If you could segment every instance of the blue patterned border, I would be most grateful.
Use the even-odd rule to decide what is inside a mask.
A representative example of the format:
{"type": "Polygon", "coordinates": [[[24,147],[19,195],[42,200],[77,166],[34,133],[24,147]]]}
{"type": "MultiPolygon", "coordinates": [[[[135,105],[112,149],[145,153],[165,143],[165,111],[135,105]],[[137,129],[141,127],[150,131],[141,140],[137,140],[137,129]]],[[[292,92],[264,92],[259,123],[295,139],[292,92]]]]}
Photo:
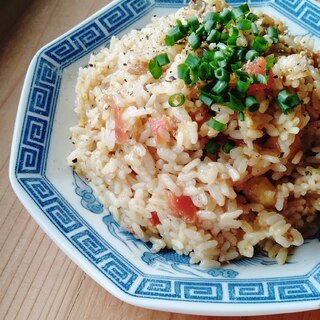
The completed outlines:
{"type": "MultiPolygon", "coordinates": [[[[53,122],[62,76],[63,69],[99,47],[108,43],[112,34],[120,32],[156,7],[177,7],[188,4],[188,0],[120,0],[96,16],[41,51],[36,62],[24,116],[15,169],[15,175],[18,181],[32,200],[49,220],[83,257],[109,280],[124,292],[135,297],[211,303],[263,303],[320,300],[320,264],[316,265],[309,273],[294,277],[281,277],[281,282],[278,278],[235,279],[229,277],[200,281],[191,277],[184,278],[152,276],[144,274],[101,237],[95,231],[70,205],[66,199],[60,194],[46,177],[46,166],[53,122]]],[[[252,0],[248,2],[253,6],[269,5],[289,18],[294,18],[302,26],[313,34],[319,36],[319,7],[311,2],[295,0],[268,1],[252,0]]],[[[79,181],[78,193],[82,198],[84,205],[93,204],[93,213],[100,213],[100,209],[79,181]]],[[[230,0],[229,3],[236,5],[244,1],[230,0]]]]}

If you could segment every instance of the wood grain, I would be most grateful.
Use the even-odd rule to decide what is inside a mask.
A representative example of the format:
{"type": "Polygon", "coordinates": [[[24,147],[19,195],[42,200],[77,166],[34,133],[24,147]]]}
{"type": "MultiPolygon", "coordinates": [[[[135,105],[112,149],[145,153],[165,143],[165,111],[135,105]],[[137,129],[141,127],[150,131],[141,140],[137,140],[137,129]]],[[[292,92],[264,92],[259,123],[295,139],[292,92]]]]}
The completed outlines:
{"type": "Polygon", "coordinates": [[[11,188],[8,177],[9,153],[14,122],[23,80],[30,61],[37,50],[107,4],[110,1],[94,0],[49,0],[45,1],[33,0],[7,36],[7,40],[2,46],[0,52],[0,160],[0,319],[106,319],[173,320],[210,319],[214,320],[223,319],[231,319],[316,320],[320,319],[320,311],[259,317],[211,317],[195,316],[161,312],[143,309],[129,305],[112,296],[92,280],[58,249],[54,243],[44,234],[25,210],[15,195],[11,188]]]}

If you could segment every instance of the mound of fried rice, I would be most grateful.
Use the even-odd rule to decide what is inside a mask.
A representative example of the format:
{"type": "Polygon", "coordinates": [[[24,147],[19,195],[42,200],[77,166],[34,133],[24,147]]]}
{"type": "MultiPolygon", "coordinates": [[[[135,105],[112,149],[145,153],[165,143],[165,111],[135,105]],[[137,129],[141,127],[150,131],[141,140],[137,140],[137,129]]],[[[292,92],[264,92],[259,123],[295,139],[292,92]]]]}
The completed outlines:
{"type": "MultiPolygon", "coordinates": [[[[76,112],[79,117],[79,123],[71,129],[74,151],[68,156],[68,163],[79,174],[88,179],[103,204],[113,215],[115,220],[141,240],[151,242],[156,252],[164,248],[171,248],[180,254],[189,255],[191,263],[198,263],[205,267],[219,267],[222,263],[243,257],[253,257],[255,251],[259,250],[282,264],[287,260],[288,253],[293,247],[302,245],[305,238],[317,232],[317,213],[320,208],[320,118],[320,93],[319,54],[313,51],[313,43],[308,37],[291,37],[282,22],[256,11],[259,18],[256,23],[260,30],[269,26],[276,26],[280,32],[277,50],[272,53],[277,57],[273,68],[274,80],[271,89],[258,91],[254,94],[260,105],[256,112],[245,112],[245,121],[240,121],[235,111],[221,104],[213,104],[210,109],[216,113],[215,119],[227,125],[222,134],[207,126],[208,117],[202,102],[198,100],[196,85],[189,87],[177,77],[177,65],[183,62],[191,48],[183,42],[170,47],[164,46],[164,37],[179,18],[184,23],[189,17],[196,16],[201,20],[207,11],[220,11],[227,6],[222,0],[206,0],[201,6],[191,3],[188,7],[179,9],[174,15],[153,18],[152,22],[140,31],[133,30],[120,39],[112,38],[110,46],[91,56],[88,66],[80,69],[76,87],[76,112]],[[274,102],[274,97],[283,89],[296,93],[302,102],[292,112],[284,115],[274,102]],[[156,55],[166,51],[171,61],[158,81],[148,72],[148,62],[156,55]],[[215,156],[204,152],[204,142],[213,139],[232,139],[236,144],[228,154],[220,150],[215,156]],[[167,98],[180,91],[187,98],[181,107],[170,107],[167,98]],[[173,203],[183,198],[188,214],[177,209],[173,203]]],[[[240,42],[250,42],[252,35],[240,32],[240,42]]]]}

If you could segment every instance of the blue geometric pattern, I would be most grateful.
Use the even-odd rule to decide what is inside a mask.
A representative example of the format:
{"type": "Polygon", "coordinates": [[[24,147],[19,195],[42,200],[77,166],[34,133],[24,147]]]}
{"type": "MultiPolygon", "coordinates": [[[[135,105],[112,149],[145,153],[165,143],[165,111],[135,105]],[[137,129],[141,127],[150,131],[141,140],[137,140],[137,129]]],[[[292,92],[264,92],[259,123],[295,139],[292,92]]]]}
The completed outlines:
{"type": "MultiPolygon", "coordinates": [[[[222,268],[215,271],[209,279],[204,272],[197,278],[193,275],[184,274],[184,278],[169,275],[166,277],[144,274],[114,248],[116,244],[108,242],[99,235],[79,214],[57,190],[46,177],[46,166],[55,111],[64,68],[103,45],[107,45],[112,35],[118,33],[156,7],[179,7],[187,4],[190,0],[119,0],[99,14],[41,51],[38,56],[35,65],[24,117],[15,169],[16,178],[35,205],[68,242],[72,244],[73,248],[112,283],[131,296],[183,301],[214,303],[261,303],[320,300],[320,264],[315,265],[310,272],[293,277],[282,277],[280,282],[277,277],[269,278],[244,279],[235,271],[222,268]]],[[[291,0],[264,1],[260,0],[251,0],[249,5],[256,6],[266,4],[276,9],[287,17],[292,18],[313,35],[319,36],[320,9],[317,5],[309,1],[291,0]]],[[[101,208],[88,190],[79,181],[75,191],[81,198],[81,204],[94,213],[102,213],[101,208]]],[[[153,261],[154,256],[146,255],[144,263],[153,261]]],[[[229,0],[229,2],[236,5],[244,1],[229,0]]],[[[184,267],[180,260],[178,268],[184,267]]],[[[120,234],[115,240],[119,244],[120,234]]],[[[104,222],[110,222],[108,217],[104,222]]],[[[241,264],[236,269],[241,270],[241,264]]]]}
{"type": "Polygon", "coordinates": [[[92,213],[99,214],[103,212],[103,206],[96,198],[93,193],[93,192],[92,188],[87,185],[84,180],[80,177],[74,172],[73,173],[74,179],[76,187],[75,190],[76,194],[80,196],[81,198],[81,205],[85,208],[92,212],[92,213]]]}
{"type": "Polygon", "coordinates": [[[223,297],[223,292],[221,283],[216,283],[212,284],[203,282],[202,284],[192,281],[179,281],[169,280],[151,279],[145,278],[140,284],[135,293],[139,296],[147,296],[161,298],[166,298],[172,300],[200,301],[205,302],[222,301],[223,297]]]}
{"type": "Polygon", "coordinates": [[[275,8],[275,9],[283,14],[289,18],[292,18],[299,21],[299,24],[311,33],[319,37],[320,35],[320,13],[319,6],[311,2],[298,0],[283,0],[279,1],[270,2],[270,6],[275,8]]]}

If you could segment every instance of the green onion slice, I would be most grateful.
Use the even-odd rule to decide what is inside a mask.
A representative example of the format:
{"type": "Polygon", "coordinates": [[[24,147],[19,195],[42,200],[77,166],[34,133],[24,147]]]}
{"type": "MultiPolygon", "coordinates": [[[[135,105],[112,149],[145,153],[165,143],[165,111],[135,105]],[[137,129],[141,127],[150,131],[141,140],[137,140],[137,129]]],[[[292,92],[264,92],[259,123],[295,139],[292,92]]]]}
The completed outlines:
{"type": "Polygon", "coordinates": [[[205,31],[209,32],[213,29],[215,28],[216,24],[216,22],[212,20],[209,20],[205,22],[204,27],[205,31]]]}
{"type": "Polygon", "coordinates": [[[148,69],[152,75],[154,79],[159,79],[161,76],[163,72],[161,67],[159,65],[156,59],[154,58],[150,60],[148,65],[148,69]]]}
{"type": "Polygon", "coordinates": [[[258,84],[267,84],[268,81],[267,76],[265,76],[261,74],[253,74],[252,76],[251,74],[251,78],[253,82],[253,83],[258,84]]]}
{"type": "Polygon", "coordinates": [[[200,93],[199,98],[199,100],[203,102],[206,105],[210,107],[214,102],[215,104],[215,100],[210,94],[204,93],[200,93]]]}
{"type": "Polygon", "coordinates": [[[266,58],[266,74],[268,74],[270,70],[273,66],[275,62],[275,60],[276,60],[274,56],[270,56],[266,58]]]}
{"type": "Polygon", "coordinates": [[[192,51],[196,51],[200,46],[200,40],[198,35],[194,32],[192,32],[188,38],[188,42],[191,47],[194,50],[192,51]]]}
{"type": "Polygon", "coordinates": [[[224,9],[220,14],[220,19],[219,19],[224,25],[228,24],[229,21],[233,18],[233,14],[232,13],[229,9],[225,8],[224,9]]]}
{"type": "Polygon", "coordinates": [[[252,24],[250,20],[245,19],[241,19],[239,20],[238,21],[238,26],[240,30],[250,30],[252,28],[252,24]]]}
{"type": "Polygon", "coordinates": [[[161,67],[166,65],[170,63],[167,53],[161,53],[150,60],[148,65],[148,69],[152,75],[155,79],[159,79],[161,76],[163,72],[161,67]]]}
{"type": "Polygon", "coordinates": [[[198,29],[200,24],[198,18],[194,16],[192,17],[190,17],[187,21],[187,26],[189,30],[194,31],[198,29]]]}
{"type": "Polygon", "coordinates": [[[289,113],[297,106],[301,103],[300,99],[299,99],[298,95],[294,94],[290,94],[288,91],[284,90],[282,90],[278,95],[276,99],[276,101],[279,107],[284,114],[288,114],[289,113]]]}
{"type": "Polygon", "coordinates": [[[259,56],[259,53],[255,50],[250,50],[246,53],[245,57],[245,60],[248,61],[252,61],[259,56]]]}
{"type": "Polygon", "coordinates": [[[258,53],[262,54],[267,50],[269,46],[269,42],[265,38],[261,36],[257,36],[254,40],[252,46],[252,48],[258,52],[258,53]]]}
{"type": "Polygon", "coordinates": [[[235,146],[235,142],[232,140],[228,140],[223,146],[222,148],[223,152],[228,153],[226,154],[230,153],[230,152],[235,146]]]}
{"type": "Polygon", "coordinates": [[[204,50],[203,49],[202,55],[205,60],[210,61],[214,60],[215,54],[215,52],[214,51],[204,50]]]}
{"type": "Polygon", "coordinates": [[[220,14],[217,12],[209,12],[205,14],[204,20],[205,22],[209,21],[213,21],[217,22],[219,19],[220,14]]]}
{"type": "Polygon", "coordinates": [[[257,23],[252,22],[251,27],[253,33],[256,37],[259,33],[259,30],[256,24],[257,23]]]}
{"type": "Polygon", "coordinates": [[[242,112],[239,112],[238,117],[241,122],[242,122],[246,119],[245,118],[244,112],[240,111],[242,112]]]}
{"type": "Polygon", "coordinates": [[[253,22],[257,20],[258,18],[255,14],[251,13],[250,13],[246,16],[246,20],[247,19],[253,22]]]}
{"type": "Polygon", "coordinates": [[[214,74],[217,79],[220,80],[228,82],[230,81],[230,74],[226,69],[222,68],[217,68],[219,69],[214,70],[214,74]]]}
{"type": "Polygon", "coordinates": [[[245,93],[247,92],[249,87],[251,83],[250,79],[249,79],[245,81],[244,81],[239,78],[236,81],[236,86],[235,88],[237,92],[241,93],[245,93]]]}
{"type": "Polygon", "coordinates": [[[243,3],[245,4],[240,5],[238,8],[245,14],[249,12],[250,10],[250,9],[247,3],[243,3]]]}
{"type": "Polygon", "coordinates": [[[213,92],[218,95],[222,95],[224,94],[228,91],[229,87],[229,86],[228,82],[221,80],[219,80],[214,86],[212,89],[213,92]]]}
{"type": "Polygon", "coordinates": [[[245,100],[245,104],[249,111],[252,112],[257,111],[259,108],[259,104],[255,97],[251,96],[247,96],[245,100]]]}
{"type": "Polygon", "coordinates": [[[192,54],[188,54],[187,59],[186,57],[185,63],[189,68],[193,70],[194,69],[196,69],[199,65],[201,61],[201,59],[197,56],[192,54]]]}
{"type": "Polygon", "coordinates": [[[220,122],[212,117],[208,122],[207,125],[211,128],[219,132],[220,132],[224,131],[227,126],[227,125],[220,122]]]}
{"type": "Polygon", "coordinates": [[[241,18],[244,18],[245,14],[244,13],[241,9],[242,8],[236,7],[238,8],[234,8],[232,11],[234,21],[235,20],[237,20],[241,18]]]}
{"type": "Polygon", "coordinates": [[[212,30],[211,30],[206,40],[207,40],[207,42],[211,43],[219,41],[221,36],[220,32],[214,29],[212,30]]]}
{"type": "Polygon", "coordinates": [[[177,93],[173,94],[169,97],[168,102],[171,107],[179,107],[183,105],[185,101],[185,96],[181,93],[177,93]]]}
{"type": "Polygon", "coordinates": [[[272,43],[278,43],[279,39],[278,30],[276,28],[269,26],[267,30],[267,34],[269,38],[274,42],[272,43]]]}
{"type": "Polygon", "coordinates": [[[211,154],[215,154],[219,151],[220,147],[220,145],[216,142],[214,140],[210,140],[205,144],[204,148],[207,152],[211,154]]]}
{"type": "Polygon", "coordinates": [[[241,112],[244,111],[245,108],[241,100],[239,99],[233,94],[229,92],[228,94],[229,98],[229,102],[226,103],[227,106],[233,110],[241,112]]]}
{"type": "Polygon", "coordinates": [[[162,53],[158,55],[154,58],[156,59],[158,63],[161,67],[166,65],[170,63],[169,57],[168,57],[167,53],[162,53]]]}
{"type": "Polygon", "coordinates": [[[185,83],[187,86],[191,86],[193,84],[193,80],[191,78],[190,72],[191,72],[190,68],[184,63],[183,64],[179,64],[177,68],[178,74],[179,79],[182,79],[185,83]]]}
{"type": "Polygon", "coordinates": [[[178,41],[185,37],[187,33],[187,29],[182,25],[176,25],[176,26],[172,28],[166,36],[165,39],[165,45],[170,46],[172,46],[178,41]]]}

